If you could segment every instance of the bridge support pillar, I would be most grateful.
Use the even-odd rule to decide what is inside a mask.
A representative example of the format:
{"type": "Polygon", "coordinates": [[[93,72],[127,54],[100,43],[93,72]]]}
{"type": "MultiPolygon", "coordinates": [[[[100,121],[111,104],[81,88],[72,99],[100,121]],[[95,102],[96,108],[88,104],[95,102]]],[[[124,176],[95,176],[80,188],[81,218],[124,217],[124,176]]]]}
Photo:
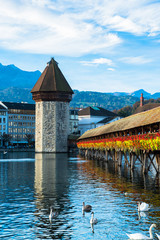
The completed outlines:
{"type": "Polygon", "coordinates": [[[119,151],[118,158],[118,165],[121,166],[122,164],[122,151],[119,151]]]}
{"type": "Polygon", "coordinates": [[[143,172],[145,175],[148,171],[148,158],[146,153],[144,153],[143,158],[143,172]]]}
{"type": "Polygon", "coordinates": [[[107,149],[105,153],[105,158],[108,163],[108,161],[109,153],[107,149]]]}

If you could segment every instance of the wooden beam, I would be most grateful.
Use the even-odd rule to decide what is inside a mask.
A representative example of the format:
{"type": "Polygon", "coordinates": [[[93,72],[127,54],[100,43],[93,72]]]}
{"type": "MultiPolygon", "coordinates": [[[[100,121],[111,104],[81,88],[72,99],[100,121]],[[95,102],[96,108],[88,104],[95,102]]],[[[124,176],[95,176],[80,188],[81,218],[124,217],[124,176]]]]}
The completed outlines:
{"type": "Polygon", "coordinates": [[[144,174],[148,173],[148,154],[146,153],[144,153],[143,166],[143,172],[144,174]]]}

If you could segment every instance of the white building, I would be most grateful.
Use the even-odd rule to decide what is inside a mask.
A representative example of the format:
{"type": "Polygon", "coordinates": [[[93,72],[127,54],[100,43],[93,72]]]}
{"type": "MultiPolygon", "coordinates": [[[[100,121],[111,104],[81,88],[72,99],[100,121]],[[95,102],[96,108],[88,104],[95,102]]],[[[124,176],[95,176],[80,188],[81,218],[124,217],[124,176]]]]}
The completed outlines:
{"type": "MultiPolygon", "coordinates": [[[[0,102],[0,135],[1,137],[5,132],[5,134],[9,134],[11,137],[11,144],[15,145],[20,144],[18,145],[23,145],[27,143],[26,137],[26,134],[32,134],[33,136],[33,140],[32,138],[33,142],[35,138],[35,104],[22,103],[8,102],[0,102]]],[[[78,132],[78,110],[72,108],[69,112],[69,134],[77,134],[78,132]]],[[[0,145],[2,145],[2,141],[0,141],[0,145]]],[[[2,140],[2,136],[0,139],[1,140],[2,140]]]]}
{"type": "Polygon", "coordinates": [[[69,126],[69,134],[77,134],[79,130],[78,127],[79,123],[78,116],[78,110],[76,109],[70,109],[69,115],[70,113],[69,126]]]}
{"type": "MultiPolygon", "coordinates": [[[[1,102],[0,103],[0,135],[1,137],[4,133],[7,134],[8,128],[7,129],[8,123],[8,110],[6,106],[1,102]]],[[[0,143],[1,146],[3,144],[1,143],[0,143]]],[[[0,140],[2,140],[1,138],[0,140]]]]}
{"type": "Polygon", "coordinates": [[[81,135],[88,130],[101,126],[106,124],[120,119],[122,117],[120,117],[116,114],[103,108],[99,107],[88,107],[83,109],[78,112],[79,126],[80,135],[81,135]]]}
{"type": "MultiPolygon", "coordinates": [[[[35,129],[35,104],[22,103],[6,102],[0,102],[0,107],[5,109],[5,115],[2,117],[1,115],[1,122],[3,122],[3,125],[0,127],[3,128],[4,132],[10,135],[11,137],[11,141],[9,141],[13,144],[23,144],[27,143],[26,136],[26,134],[31,134],[33,135],[33,139],[34,141],[35,129]],[[4,123],[4,121],[5,122],[5,126],[4,123]]],[[[3,134],[3,132],[0,133],[3,134]]]]}

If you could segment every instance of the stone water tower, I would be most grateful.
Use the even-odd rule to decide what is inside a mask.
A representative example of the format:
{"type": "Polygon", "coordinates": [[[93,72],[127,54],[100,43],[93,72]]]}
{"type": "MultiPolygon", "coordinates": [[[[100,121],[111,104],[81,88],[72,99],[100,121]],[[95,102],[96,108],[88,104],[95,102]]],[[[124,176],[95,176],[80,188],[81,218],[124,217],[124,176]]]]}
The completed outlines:
{"type": "Polygon", "coordinates": [[[57,62],[52,58],[50,62],[47,65],[40,77],[31,91],[33,100],[35,100],[36,104],[36,114],[35,137],[35,152],[67,152],[68,148],[67,143],[69,128],[69,102],[71,101],[73,92],[62,73],[58,66],[57,62]]]}

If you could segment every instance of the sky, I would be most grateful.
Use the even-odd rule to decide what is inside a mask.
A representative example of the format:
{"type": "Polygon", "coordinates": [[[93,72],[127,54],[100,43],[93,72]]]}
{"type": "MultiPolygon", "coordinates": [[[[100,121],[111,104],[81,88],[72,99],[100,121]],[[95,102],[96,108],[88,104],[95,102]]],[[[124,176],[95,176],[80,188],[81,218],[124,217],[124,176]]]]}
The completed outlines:
{"type": "Polygon", "coordinates": [[[58,62],[60,68],[72,89],[76,89],[80,91],[115,92],[131,92],[142,89],[152,94],[160,91],[160,1],[148,0],[45,0],[0,0],[0,63],[7,65],[13,64],[22,70],[31,71],[39,70],[42,72],[52,57],[58,62]]]}

